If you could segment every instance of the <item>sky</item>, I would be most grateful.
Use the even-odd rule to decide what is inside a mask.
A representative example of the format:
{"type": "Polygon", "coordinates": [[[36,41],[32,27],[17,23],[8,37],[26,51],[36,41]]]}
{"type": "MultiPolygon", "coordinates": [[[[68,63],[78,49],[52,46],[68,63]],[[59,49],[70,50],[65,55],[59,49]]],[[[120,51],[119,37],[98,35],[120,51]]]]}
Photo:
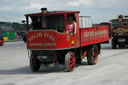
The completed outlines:
{"type": "Polygon", "coordinates": [[[58,10],[65,10],[80,11],[80,15],[83,16],[92,16],[93,23],[96,23],[107,22],[111,19],[113,18],[117,18],[117,16],[121,14],[126,15],[128,15],[128,0],[0,0],[0,21],[9,22],[19,22],[19,23],[23,20],[25,20],[24,14],[40,12],[40,9],[44,7],[48,9],[49,11],[58,10]]]}

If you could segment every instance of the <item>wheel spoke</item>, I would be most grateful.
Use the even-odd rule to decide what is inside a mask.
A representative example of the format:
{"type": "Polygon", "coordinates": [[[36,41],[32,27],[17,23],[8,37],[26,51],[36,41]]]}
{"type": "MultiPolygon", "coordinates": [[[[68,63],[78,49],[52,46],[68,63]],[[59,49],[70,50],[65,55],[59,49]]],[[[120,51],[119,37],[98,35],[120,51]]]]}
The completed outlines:
{"type": "Polygon", "coordinates": [[[72,57],[72,61],[70,61],[70,67],[72,70],[75,66],[75,61],[74,57],[72,57]]]}
{"type": "Polygon", "coordinates": [[[74,57],[73,59],[73,63],[76,63],[76,61],[74,57]]]}
{"type": "Polygon", "coordinates": [[[92,55],[94,58],[95,54],[95,50],[94,49],[92,55]]]}
{"type": "Polygon", "coordinates": [[[69,63],[75,63],[75,59],[73,56],[71,58],[70,56],[69,63]]]}
{"type": "Polygon", "coordinates": [[[73,61],[69,61],[69,65],[71,63],[73,63],[73,61]]]}
{"type": "Polygon", "coordinates": [[[71,53],[69,57],[69,66],[71,70],[73,70],[75,66],[75,62],[74,55],[71,53]]]}
{"type": "Polygon", "coordinates": [[[97,58],[98,54],[97,56],[97,52],[96,48],[94,48],[93,53],[93,60],[96,64],[97,62],[98,56],[97,58]]]}
{"type": "Polygon", "coordinates": [[[75,65],[76,64],[71,64],[70,67],[71,68],[73,69],[75,65]]]}

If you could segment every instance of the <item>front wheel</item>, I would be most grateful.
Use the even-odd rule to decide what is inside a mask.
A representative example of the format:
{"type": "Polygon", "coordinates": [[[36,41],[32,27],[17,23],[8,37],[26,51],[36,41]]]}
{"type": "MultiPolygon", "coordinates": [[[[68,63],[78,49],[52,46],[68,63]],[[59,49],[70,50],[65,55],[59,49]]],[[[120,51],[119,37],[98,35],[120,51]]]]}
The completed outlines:
{"type": "Polygon", "coordinates": [[[65,66],[68,72],[69,70],[69,72],[73,71],[76,65],[76,63],[75,54],[72,52],[68,52],[65,57],[65,66]]]}
{"type": "Polygon", "coordinates": [[[93,65],[97,64],[98,60],[98,52],[99,54],[97,45],[92,45],[94,46],[90,47],[87,53],[87,60],[89,65],[93,65]]]}
{"type": "Polygon", "coordinates": [[[39,60],[36,59],[36,56],[32,55],[31,54],[30,61],[30,66],[32,71],[35,72],[39,71],[40,67],[40,63],[39,60]]]}

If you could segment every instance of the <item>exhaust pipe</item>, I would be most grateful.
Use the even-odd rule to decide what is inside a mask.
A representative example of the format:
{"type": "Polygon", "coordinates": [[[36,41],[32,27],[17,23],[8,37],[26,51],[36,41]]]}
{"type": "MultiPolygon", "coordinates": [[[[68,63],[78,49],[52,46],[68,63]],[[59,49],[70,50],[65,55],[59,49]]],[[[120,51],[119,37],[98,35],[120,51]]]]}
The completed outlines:
{"type": "Polygon", "coordinates": [[[41,8],[41,12],[44,14],[48,13],[47,12],[47,8],[41,8]]]}
{"type": "MultiPolygon", "coordinates": [[[[42,16],[42,20],[41,18],[42,24],[42,28],[47,28],[47,21],[45,16],[42,16]]],[[[41,13],[43,14],[47,14],[47,8],[41,8],[41,13]]]]}

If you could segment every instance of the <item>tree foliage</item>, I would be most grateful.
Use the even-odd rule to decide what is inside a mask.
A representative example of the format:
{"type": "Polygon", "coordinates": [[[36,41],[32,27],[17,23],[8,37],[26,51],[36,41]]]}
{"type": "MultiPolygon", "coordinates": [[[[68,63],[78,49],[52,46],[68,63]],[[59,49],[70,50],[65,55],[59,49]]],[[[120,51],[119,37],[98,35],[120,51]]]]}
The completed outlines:
{"type": "Polygon", "coordinates": [[[4,27],[2,26],[10,27],[10,26],[15,30],[25,30],[26,26],[23,22],[23,24],[15,22],[11,23],[12,22],[0,22],[0,28],[4,27]]]}

